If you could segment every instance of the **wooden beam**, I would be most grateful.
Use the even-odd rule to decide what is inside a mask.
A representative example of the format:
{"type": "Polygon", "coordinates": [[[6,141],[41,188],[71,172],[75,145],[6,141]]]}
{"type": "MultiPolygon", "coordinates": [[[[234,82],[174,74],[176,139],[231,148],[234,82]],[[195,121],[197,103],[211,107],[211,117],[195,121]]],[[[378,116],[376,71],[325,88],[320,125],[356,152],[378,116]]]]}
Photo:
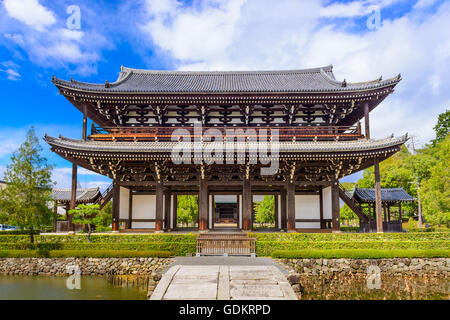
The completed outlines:
{"type": "Polygon", "coordinates": [[[337,179],[333,178],[331,186],[331,191],[332,219],[332,230],[335,231],[339,231],[340,229],[340,214],[339,193],[339,188],[338,184],[339,182],[337,179]]]}
{"type": "Polygon", "coordinates": [[[376,218],[377,232],[382,234],[383,230],[383,226],[382,209],[381,192],[380,173],[379,164],[379,160],[375,158],[374,161],[375,184],[375,206],[376,218]]]}
{"type": "Polygon", "coordinates": [[[163,229],[163,187],[161,183],[157,183],[156,186],[156,192],[155,219],[155,230],[158,231],[162,231],[163,229]]]}
{"type": "Polygon", "coordinates": [[[199,204],[198,214],[199,220],[199,230],[208,230],[209,206],[208,207],[209,199],[208,188],[208,184],[206,179],[200,179],[199,192],[198,200],[199,204]]]}
{"type": "Polygon", "coordinates": [[[113,183],[113,194],[112,215],[112,231],[119,231],[120,210],[120,186],[115,180],[113,183]]]}
{"type": "Polygon", "coordinates": [[[287,230],[290,231],[294,231],[296,230],[295,225],[295,185],[292,181],[287,184],[287,230]]]}
{"type": "Polygon", "coordinates": [[[243,230],[252,230],[253,226],[252,214],[253,206],[253,202],[251,188],[251,183],[249,179],[244,179],[242,193],[242,207],[243,205],[242,212],[242,226],[243,230]]]}
{"type": "Polygon", "coordinates": [[[83,106],[83,122],[82,133],[82,137],[83,141],[86,141],[87,135],[87,107],[85,103],[83,106]]]}

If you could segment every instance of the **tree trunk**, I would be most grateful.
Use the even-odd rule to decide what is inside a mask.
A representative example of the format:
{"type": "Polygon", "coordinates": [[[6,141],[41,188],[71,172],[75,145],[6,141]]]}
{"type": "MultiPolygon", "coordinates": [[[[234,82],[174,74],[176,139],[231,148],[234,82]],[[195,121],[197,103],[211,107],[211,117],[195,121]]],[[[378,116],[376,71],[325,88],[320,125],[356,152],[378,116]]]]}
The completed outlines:
{"type": "Polygon", "coordinates": [[[33,245],[34,241],[34,236],[32,228],[30,231],[30,241],[33,245]]]}
{"type": "Polygon", "coordinates": [[[90,240],[91,232],[91,225],[92,224],[88,223],[88,232],[87,239],[90,244],[91,242],[91,238],[90,240]]]}

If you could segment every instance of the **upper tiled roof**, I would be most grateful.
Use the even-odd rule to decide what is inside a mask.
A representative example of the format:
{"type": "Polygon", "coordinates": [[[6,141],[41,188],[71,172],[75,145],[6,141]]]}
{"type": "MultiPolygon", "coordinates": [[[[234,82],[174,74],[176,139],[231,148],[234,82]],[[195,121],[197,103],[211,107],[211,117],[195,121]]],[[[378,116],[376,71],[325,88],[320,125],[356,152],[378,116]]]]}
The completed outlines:
{"type": "MultiPolygon", "coordinates": [[[[56,138],[47,135],[43,138],[46,142],[55,147],[60,147],[80,151],[113,152],[138,153],[146,153],[171,152],[179,142],[122,142],[86,141],[62,137],[56,138]]],[[[291,142],[278,142],[279,152],[298,152],[302,153],[325,152],[345,152],[360,151],[377,150],[400,145],[406,142],[408,138],[406,134],[399,137],[390,137],[383,139],[373,140],[335,141],[327,141],[307,142],[303,141],[291,142]]],[[[257,150],[264,147],[259,144],[263,143],[267,143],[266,150],[271,150],[271,146],[266,142],[235,142],[235,146],[234,150],[257,150]]],[[[204,142],[202,145],[204,149],[212,150],[225,145],[221,142],[204,142]]],[[[185,142],[187,148],[194,148],[193,143],[185,142]]]]}
{"type": "MultiPolygon", "coordinates": [[[[381,188],[381,201],[415,201],[415,199],[410,195],[402,188],[381,188]]],[[[351,191],[346,191],[347,196],[356,198],[360,202],[375,202],[375,189],[357,188],[351,191]]]]}
{"type": "Polygon", "coordinates": [[[349,83],[345,81],[336,81],[330,65],[322,68],[295,70],[267,71],[165,71],[144,70],[121,67],[121,71],[116,83],[94,84],[72,80],[68,81],[52,78],[55,86],[71,88],[75,90],[91,92],[130,93],[230,93],[271,93],[322,92],[357,91],[383,87],[395,84],[400,81],[400,76],[385,80],[378,79],[373,81],[356,83],[349,83]]]}
{"type": "MultiPolygon", "coordinates": [[[[76,194],[76,202],[83,202],[88,203],[92,202],[97,198],[100,196],[100,191],[98,187],[96,188],[77,189],[76,194]]],[[[52,192],[51,196],[53,200],[58,201],[66,202],[71,200],[71,189],[55,188],[52,191],[52,192]]]]}

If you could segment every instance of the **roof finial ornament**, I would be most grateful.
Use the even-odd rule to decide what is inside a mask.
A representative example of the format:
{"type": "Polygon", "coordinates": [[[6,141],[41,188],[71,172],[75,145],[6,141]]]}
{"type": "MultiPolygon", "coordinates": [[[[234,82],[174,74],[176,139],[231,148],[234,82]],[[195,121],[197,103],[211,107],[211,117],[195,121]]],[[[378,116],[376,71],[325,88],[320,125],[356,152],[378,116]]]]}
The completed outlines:
{"type": "Polygon", "coordinates": [[[382,77],[381,75],[378,79],[379,82],[382,81],[382,77]]]}
{"type": "Polygon", "coordinates": [[[400,72],[397,76],[397,80],[401,80],[401,74],[400,72]]]}
{"type": "Polygon", "coordinates": [[[53,82],[57,80],[56,79],[55,75],[52,75],[52,80],[53,82]]]}
{"type": "Polygon", "coordinates": [[[347,83],[345,78],[342,83],[342,87],[347,87],[347,83]]]}
{"type": "Polygon", "coordinates": [[[110,83],[106,80],[105,81],[105,88],[109,88],[110,87],[110,83]]]}

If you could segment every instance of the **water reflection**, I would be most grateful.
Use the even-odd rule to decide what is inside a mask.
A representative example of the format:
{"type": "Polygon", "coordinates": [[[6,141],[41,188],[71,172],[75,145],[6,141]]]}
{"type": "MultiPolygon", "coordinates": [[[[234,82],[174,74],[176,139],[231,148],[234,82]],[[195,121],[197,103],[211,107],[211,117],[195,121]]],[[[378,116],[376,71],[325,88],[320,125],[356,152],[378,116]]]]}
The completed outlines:
{"type": "Polygon", "coordinates": [[[302,276],[300,280],[302,296],[302,299],[311,300],[340,300],[344,299],[357,300],[441,300],[450,298],[450,278],[426,275],[422,276],[409,276],[405,275],[393,276],[381,276],[380,287],[373,289],[368,284],[366,275],[349,275],[315,276],[302,276]]]}
{"type": "Polygon", "coordinates": [[[111,283],[104,277],[86,276],[81,276],[81,289],[69,290],[66,285],[67,277],[39,276],[0,276],[0,300],[34,300],[38,299],[47,300],[141,300],[146,299],[147,290],[129,286],[116,286],[111,283]]]}

